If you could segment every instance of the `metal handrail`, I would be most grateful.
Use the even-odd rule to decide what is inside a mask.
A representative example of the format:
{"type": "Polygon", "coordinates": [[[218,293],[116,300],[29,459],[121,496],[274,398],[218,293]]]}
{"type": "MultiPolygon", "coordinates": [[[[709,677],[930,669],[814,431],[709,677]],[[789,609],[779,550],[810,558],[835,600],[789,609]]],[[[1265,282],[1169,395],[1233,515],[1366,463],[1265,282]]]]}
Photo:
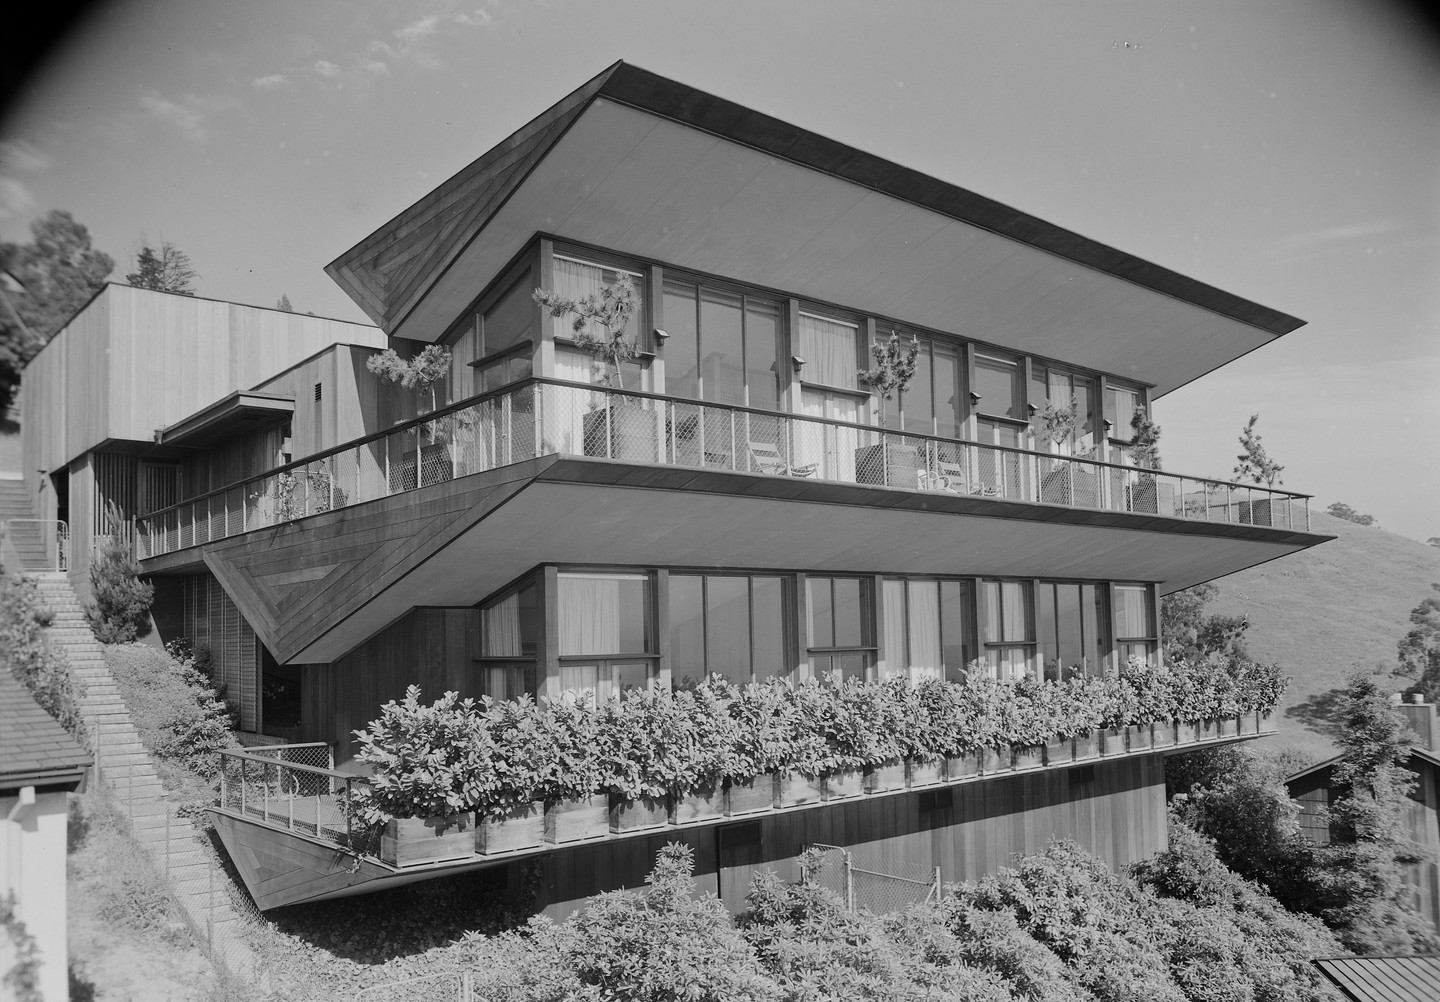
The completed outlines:
{"type": "MultiPolygon", "coordinates": [[[[220,778],[219,807],[245,815],[254,807],[267,824],[279,823],[272,809],[271,786],[267,777],[271,767],[275,770],[276,801],[285,804],[284,829],[297,832],[295,810],[296,798],[314,801],[314,820],[310,825],[313,837],[326,841],[326,827],[321,818],[322,796],[317,785],[315,793],[299,795],[300,781],[291,779],[289,796],[281,793],[286,773],[325,778],[329,797],[337,797],[345,804],[352,803],[355,784],[369,785],[369,777],[279,759],[242,750],[222,749],[220,753],[220,778]],[[248,766],[252,762],[260,767],[260,799],[258,805],[250,802],[252,780],[248,766]],[[226,760],[239,763],[238,807],[232,800],[232,780],[226,760]],[[338,786],[343,786],[343,794],[338,794],[338,786]]],[[[345,826],[343,847],[356,852],[356,835],[351,811],[341,808],[345,826]]],[[[263,749],[329,747],[322,742],[302,745],[259,746],[263,749]]]]}
{"type": "Polygon", "coordinates": [[[12,518],[4,521],[10,526],[19,523],[34,524],[45,526],[55,526],[55,534],[56,550],[54,571],[69,571],[69,555],[71,534],[68,523],[64,520],[31,518],[12,518]]]}
{"type": "Polygon", "coordinates": [[[937,469],[962,453],[973,468],[964,493],[982,493],[1008,500],[1140,513],[1206,521],[1256,522],[1309,530],[1308,495],[1210,478],[1190,477],[1099,460],[902,431],[882,427],[554,379],[535,377],[493,390],[146,515],[137,523],[137,553],[148,557],[339,508],[546,455],[573,454],[618,458],[615,443],[624,400],[631,400],[630,419],[640,410],[666,419],[643,421],[656,446],[642,462],[797,475],[918,490],[955,489],[937,469]],[[817,463],[793,462],[795,452],[831,452],[846,445],[881,446],[880,468],[859,473],[859,463],[825,463],[827,470],[816,473],[817,463]],[[761,438],[774,436],[792,458],[770,469],[741,454],[755,443],[756,427],[761,438]],[[727,424],[731,438],[717,453],[695,452],[696,429],[727,424]],[[896,448],[923,452],[926,461],[896,482],[887,457],[896,448]],[[591,442],[590,414],[603,416],[591,442]],[[583,417],[585,430],[577,447],[574,430],[583,417]],[[1166,484],[1163,507],[1156,484],[1166,484]],[[1292,506],[1298,502],[1304,511],[1298,520],[1292,506]],[[166,535],[157,551],[157,528],[166,535]]]}

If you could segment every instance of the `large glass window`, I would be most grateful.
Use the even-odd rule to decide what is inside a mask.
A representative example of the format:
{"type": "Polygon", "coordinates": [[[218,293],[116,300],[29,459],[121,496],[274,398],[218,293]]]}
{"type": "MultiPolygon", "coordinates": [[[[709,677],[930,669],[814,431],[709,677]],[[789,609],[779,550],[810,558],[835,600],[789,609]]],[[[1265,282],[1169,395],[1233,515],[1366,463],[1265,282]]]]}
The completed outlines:
{"type": "Polygon", "coordinates": [[[496,698],[515,698],[525,692],[536,693],[536,659],[541,628],[538,603],[538,590],[533,582],[529,582],[481,606],[481,618],[483,691],[496,698]]]}
{"type": "Polygon", "coordinates": [[[650,577],[646,574],[561,572],[557,581],[557,617],[561,689],[603,701],[629,688],[649,686],[657,679],[653,635],[653,619],[650,577]]]}
{"type": "Polygon", "coordinates": [[[1135,655],[1155,665],[1158,648],[1158,640],[1151,586],[1142,584],[1118,584],[1113,586],[1115,647],[1122,661],[1135,655]]]}
{"type": "Polygon", "coordinates": [[[1042,422],[1037,415],[1036,430],[1041,439],[1037,446],[1043,451],[1053,447],[1060,455],[1089,456],[1094,454],[1097,442],[1095,432],[1094,381],[1088,377],[1035,364],[1032,368],[1035,401],[1043,401],[1055,410],[1068,410],[1073,407],[1073,420],[1067,430],[1056,428],[1056,432],[1065,431],[1059,441],[1046,436],[1042,422]]]}
{"type": "Polygon", "coordinates": [[[808,576],[806,580],[807,622],[807,640],[812,676],[838,682],[848,678],[865,678],[873,664],[874,648],[872,625],[873,598],[869,578],[808,576]]]}
{"type": "Polygon", "coordinates": [[[992,677],[1009,679],[1018,677],[1029,671],[1035,657],[1035,632],[1032,595],[1029,582],[986,580],[981,582],[981,636],[987,661],[992,677]]]}
{"type": "MultiPolygon", "coordinates": [[[[917,338],[919,349],[914,377],[907,389],[894,395],[889,401],[877,400],[877,406],[885,406],[886,426],[911,432],[953,438],[959,438],[964,413],[961,401],[960,353],[957,345],[927,338],[917,338]]],[[[888,340],[888,335],[877,335],[877,344],[888,340]]]]}
{"type": "Polygon", "coordinates": [[[1045,679],[1062,679],[1074,673],[1101,675],[1110,649],[1105,587],[1083,583],[1041,582],[1038,587],[1037,604],[1037,632],[1040,658],[1045,679]]]}
{"type": "MultiPolygon", "coordinates": [[[[643,348],[646,343],[641,337],[646,311],[644,304],[645,285],[642,273],[590,262],[558,253],[553,257],[553,288],[549,290],[562,297],[581,299],[627,278],[635,288],[641,304],[626,327],[625,334],[637,347],[643,348]]],[[[598,383],[596,361],[590,354],[562,348],[556,352],[558,378],[598,383]]],[[[551,318],[553,336],[561,340],[574,338],[573,317],[551,318]]],[[[637,362],[622,365],[621,381],[624,387],[634,389],[640,386],[640,370],[637,362]]],[[[604,332],[591,321],[589,330],[599,336],[604,332]]]]}
{"type": "Polygon", "coordinates": [[[777,302],[667,278],[663,289],[664,321],[669,338],[665,349],[667,394],[774,410],[779,402],[779,374],[778,361],[781,309],[777,302]]]}
{"type": "Polygon", "coordinates": [[[785,619],[787,606],[783,577],[772,576],[670,574],[669,579],[670,655],[671,675],[678,685],[710,675],[721,675],[739,684],[785,673],[785,619]]]}
{"type": "Polygon", "coordinates": [[[976,408],[982,415],[1006,418],[1016,421],[1026,421],[1021,368],[1017,360],[977,353],[974,360],[975,376],[975,393],[980,397],[976,408]]]}
{"type": "Polygon", "coordinates": [[[806,361],[801,375],[805,382],[853,390],[859,390],[858,372],[859,325],[853,323],[800,312],[797,344],[799,356],[806,361]]]}
{"type": "Polygon", "coordinates": [[[884,650],[887,674],[904,673],[915,682],[930,677],[958,680],[975,657],[969,581],[946,581],[886,579],[883,583],[884,650]]]}

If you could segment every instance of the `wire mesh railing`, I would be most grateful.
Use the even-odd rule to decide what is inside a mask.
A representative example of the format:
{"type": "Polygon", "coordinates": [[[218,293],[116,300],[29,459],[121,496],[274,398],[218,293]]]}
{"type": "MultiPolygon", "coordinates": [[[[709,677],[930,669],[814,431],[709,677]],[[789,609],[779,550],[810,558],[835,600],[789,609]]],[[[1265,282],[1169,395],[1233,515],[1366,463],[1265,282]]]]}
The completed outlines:
{"type": "Polygon", "coordinates": [[[587,456],[637,463],[720,470],[898,488],[1009,501],[1309,531],[1308,496],[1269,488],[1139,469],[1095,460],[888,430],[884,428],[543,379],[532,379],[140,518],[137,523],[137,556],[147,558],[549,455],[587,456]]]}
{"type": "Polygon", "coordinates": [[[302,834],[361,855],[376,855],[379,847],[379,833],[360,824],[348,807],[353,801],[353,790],[368,783],[367,778],[330,769],[328,746],[307,744],[220,751],[220,808],[286,831],[302,834]],[[326,765],[313,765],[296,759],[324,760],[326,765]]]}
{"type": "Polygon", "coordinates": [[[939,901],[941,893],[940,870],[909,859],[892,858],[878,851],[865,849],[853,850],[834,845],[816,844],[809,847],[817,853],[815,869],[806,871],[805,876],[833,892],[844,901],[848,911],[865,911],[878,915],[904,910],[912,905],[939,901]]]}

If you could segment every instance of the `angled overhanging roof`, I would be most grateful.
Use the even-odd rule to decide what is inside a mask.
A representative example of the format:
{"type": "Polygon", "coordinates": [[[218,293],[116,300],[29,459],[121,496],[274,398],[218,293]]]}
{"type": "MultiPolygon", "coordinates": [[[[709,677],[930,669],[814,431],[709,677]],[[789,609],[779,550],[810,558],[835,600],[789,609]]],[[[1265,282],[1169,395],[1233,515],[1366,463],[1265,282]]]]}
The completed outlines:
{"type": "Polygon", "coordinates": [[[265,393],[254,391],[236,391],[177,422],[158,430],[155,439],[157,445],[203,448],[261,426],[291,419],[295,409],[294,395],[265,393]]]}
{"type": "Polygon", "coordinates": [[[1164,393],[1303,325],[1302,321],[1176,273],[963,189],[633,66],[619,62],[569,95],[327,266],[327,271],[388,334],[433,342],[537,232],[942,331],[1139,380],[1164,393]]]}
{"type": "Polygon", "coordinates": [[[472,606],[539,563],[634,564],[636,540],[644,539],[644,563],[660,566],[913,574],[1041,577],[1158,581],[1167,593],[1283,556],[1332,537],[1244,524],[1218,523],[723,471],[638,465],[596,459],[549,456],[225,539],[202,547],[203,559],[275,657],[283,663],[332,663],[413,607],[472,606]]]}

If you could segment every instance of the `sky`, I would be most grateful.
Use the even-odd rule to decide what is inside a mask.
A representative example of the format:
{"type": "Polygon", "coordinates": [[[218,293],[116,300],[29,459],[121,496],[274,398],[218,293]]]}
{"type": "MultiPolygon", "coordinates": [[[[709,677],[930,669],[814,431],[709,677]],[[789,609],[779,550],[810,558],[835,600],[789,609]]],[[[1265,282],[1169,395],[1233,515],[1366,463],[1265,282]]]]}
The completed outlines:
{"type": "Polygon", "coordinates": [[[9,90],[0,119],[0,240],[29,240],[29,223],[52,208],[68,209],[118,263],[112,277],[122,281],[140,247],[170,241],[191,257],[202,296],[271,307],[283,293],[300,312],[365,321],[322,266],[569,92],[619,58],[947,181],[1308,322],[1305,327],[1158,401],[1164,469],[1197,476],[1230,477],[1241,429],[1251,413],[1288,489],[1315,495],[1314,511],[1338,500],[1419,541],[1440,535],[1440,35],[1409,6],[1380,0],[983,0],[864,3],[847,0],[625,0],[510,3],[503,0],[130,0],[93,5],[35,70],[9,90]]]}

